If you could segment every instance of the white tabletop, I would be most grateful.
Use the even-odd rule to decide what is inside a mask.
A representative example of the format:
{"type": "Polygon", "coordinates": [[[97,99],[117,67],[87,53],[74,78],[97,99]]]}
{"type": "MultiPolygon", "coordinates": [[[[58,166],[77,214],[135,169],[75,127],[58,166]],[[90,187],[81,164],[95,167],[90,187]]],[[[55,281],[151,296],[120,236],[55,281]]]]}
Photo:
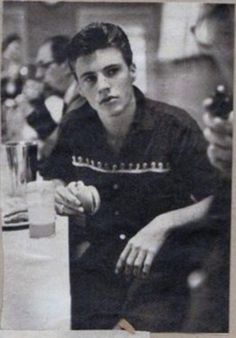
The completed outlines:
{"type": "Polygon", "coordinates": [[[8,231],[3,233],[4,263],[4,283],[2,320],[1,325],[2,329],[23,330],[68,330],[70,327],[70,304],[69,281],[68,237],[68,223],[66,217],[58,217],[56,224],[56,235],[47,238],[33,239],[29,237],[29,230],[8,231]]]}

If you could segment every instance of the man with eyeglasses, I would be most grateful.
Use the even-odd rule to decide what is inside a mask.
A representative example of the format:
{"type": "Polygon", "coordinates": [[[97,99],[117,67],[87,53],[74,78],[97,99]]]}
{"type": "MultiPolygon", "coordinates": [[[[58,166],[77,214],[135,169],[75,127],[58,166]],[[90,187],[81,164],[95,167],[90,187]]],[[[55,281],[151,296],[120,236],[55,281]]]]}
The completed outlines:
{"type": "Polygon", "coordinates": [[[69,41],[68,36],[58,35],[47,39],[44,42],[39,49],[36,58],[36,68],[34,77],[27,80],[23,91],[26,98],[29,102],[32,108],[32,113],[28,115],[27,120],[28,124],[37,132],[38,137],[42,142],[43,146],[41,150],[42,157],[47,157],[51,151],[57,139],[57,127],[63,115],[69,107],[70,110],[80,105],[80,96],[76,89],[77,85],[73,78],[66,60],[66,47],[69,41]]]}

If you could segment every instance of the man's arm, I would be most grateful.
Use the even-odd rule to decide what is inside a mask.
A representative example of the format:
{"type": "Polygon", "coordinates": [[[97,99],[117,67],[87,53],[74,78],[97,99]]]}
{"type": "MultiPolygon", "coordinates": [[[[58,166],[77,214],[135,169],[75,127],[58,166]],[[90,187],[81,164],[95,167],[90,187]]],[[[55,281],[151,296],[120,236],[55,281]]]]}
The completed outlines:
{"type": "Polygon", "coordinates": [[[212,195],[190,206],[168,212],[158,216],[142,229],[133,237],[128,242],[121,254],[117,263],[115,271],[117,273],[124,269],[126,274],[130,274],[139,275],[140,273],[143,275],[147,275],[151,267],[153,260],[157,254],[165,240],[166,236],[171,229],[187,225],[190,222],[198,222],[205,216],[210,206],[212,199],[212,195]]]}

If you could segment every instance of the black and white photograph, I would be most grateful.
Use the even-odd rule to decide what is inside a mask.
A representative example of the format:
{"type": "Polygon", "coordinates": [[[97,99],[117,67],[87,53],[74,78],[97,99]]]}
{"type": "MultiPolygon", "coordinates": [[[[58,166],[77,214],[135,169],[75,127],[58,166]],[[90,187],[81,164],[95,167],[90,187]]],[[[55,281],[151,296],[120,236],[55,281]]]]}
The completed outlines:
{"type": "Polygon", "coordinates": [[[47,330],[56,331],[77,330],[109,330],[118,336],[120,330],[146,338],[145,333],[230,333],[230,283],[233,140],[234,47],[235,7],[234,3],[178,2],[116,2],[44,1],[4,0],[2,6],[1,94],[1,215],[3,254],[2,267],[3,271],[0,327],[3,333],[9,330],[47,330]]]}

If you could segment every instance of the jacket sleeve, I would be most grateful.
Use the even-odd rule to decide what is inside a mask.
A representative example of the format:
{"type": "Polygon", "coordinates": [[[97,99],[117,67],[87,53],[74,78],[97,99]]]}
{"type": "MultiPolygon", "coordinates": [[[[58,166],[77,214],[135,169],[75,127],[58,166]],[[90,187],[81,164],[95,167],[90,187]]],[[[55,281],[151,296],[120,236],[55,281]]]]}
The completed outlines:
{"type": "Polygon", "coordinates": [[[64,124],[63,121],[59,128],[58,133],[58,137],[57,142],[51,154],[42,164],[40,170],[40,174],[46,179],[60,179],[67,183],[72,182],[75,178],[75,172],[74,168],[72,164],[72,151],[70,143],[71,138],[70,135],[70,129],[69,131],[66,121],[64,124]]]}
{"type": "Polygon", "coordinates": [[[57,125],[53,119],[45,104],[45,101],[43,97],[40,98],[32,102],[34,109],[31,114],[27,116],[27,121],[30,126],[34,129],[35,129],[38,135],[41,140],[44,140],[56,129],[57,125]]]}

